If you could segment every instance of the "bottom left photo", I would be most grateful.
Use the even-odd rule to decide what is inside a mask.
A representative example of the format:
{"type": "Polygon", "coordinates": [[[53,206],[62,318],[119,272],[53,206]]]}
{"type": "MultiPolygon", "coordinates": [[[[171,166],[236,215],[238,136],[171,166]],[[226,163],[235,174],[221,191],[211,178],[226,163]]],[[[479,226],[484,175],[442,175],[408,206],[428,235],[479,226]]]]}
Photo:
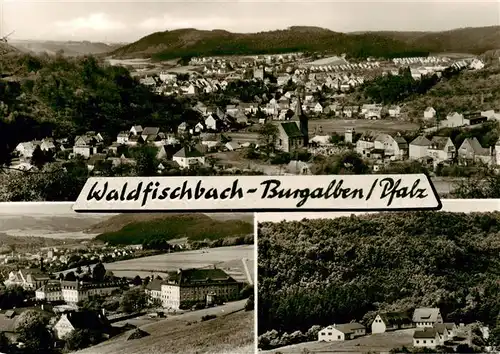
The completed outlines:
{"type": "Polygon", "coordinates": [[[1,203],[0,208],[0,353],[10,354],[47,353],[86,353],[91,354],[134,353],[254,353],[254,332],[255,322],[254,305],[255,257],[253,213],[237,214],[175,214],[169,213],[141,214],[80,214],[73,212],[71,203],[1,203]]]}

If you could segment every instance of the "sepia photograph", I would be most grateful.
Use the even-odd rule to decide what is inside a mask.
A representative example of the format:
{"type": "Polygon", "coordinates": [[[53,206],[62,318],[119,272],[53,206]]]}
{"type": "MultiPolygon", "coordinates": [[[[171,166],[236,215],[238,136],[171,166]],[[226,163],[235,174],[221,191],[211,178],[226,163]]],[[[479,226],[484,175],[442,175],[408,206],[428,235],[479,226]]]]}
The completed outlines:
{"type": "Polygon", "coordinates": [[[264,353],[486,353],[497,353],[500,345],[500,265],[498,256],[500,251],[500,213],[467,206],[482,203],[479,201],[455,200],[449,211],[391,212],[346,214],[338,213],[309,214],[293,213],[257,214],[258,228],[258,347],[264,353]]]}
{"type": "Polygon", "coordinates": [[[401,1],[379,2],[258,1],[134,2],[23,1],[5,0],[0,3],[0,164],[4,173],[0,177],[0,201],[74,201],[89,176],[151,176],[286,175],[427,173],[442,197],[471,198],[496,198],[500,196],[498,169],[500,154],[499,129],[500,111],[500,42],[498,2],[401,1]]]}
{"type": "Polygon", "coordinates": [[[43,354],[86,353],[90,354],[149,353],[245,354],[254,352],[255,337],[254,288],[255,259],[253,214],[77,214],[71,210],[72,203],[0,203],[0,354],[43,354]]]}

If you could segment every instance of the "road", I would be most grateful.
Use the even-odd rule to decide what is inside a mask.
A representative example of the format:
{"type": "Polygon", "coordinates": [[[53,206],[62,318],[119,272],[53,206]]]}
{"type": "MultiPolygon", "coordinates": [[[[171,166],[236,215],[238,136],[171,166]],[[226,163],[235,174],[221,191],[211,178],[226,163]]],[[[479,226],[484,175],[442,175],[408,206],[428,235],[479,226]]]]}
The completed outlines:
{"type": "Polygon", "coordinates": [[[252,274],[249,269],[248,267],[247,260],[249,259],[243,258],[242,261],[245,273],[247,277],[248,281],[250,285],[253,285],[253,279],[252,274]]]}

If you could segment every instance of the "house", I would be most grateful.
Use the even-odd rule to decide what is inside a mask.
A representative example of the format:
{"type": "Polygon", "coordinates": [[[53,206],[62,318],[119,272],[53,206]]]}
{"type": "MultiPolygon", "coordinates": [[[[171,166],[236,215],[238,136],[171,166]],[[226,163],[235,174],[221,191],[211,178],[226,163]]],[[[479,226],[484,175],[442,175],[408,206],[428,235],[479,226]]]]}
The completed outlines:
{"type": "Polygon", "coordinates": [[[474,138],[466,138],[461,145],[458,150],[458,157],[463,160],[469,160],[475,162],[481,162],[487,164],[493,163],[493,149],[487,148],[483,148],[475,136],[474,138]]]}
{"type": "Polygon", "coordinates": [[[316,113],[323,113],[323,107],[319,102],[314,105],[313,110],[316,113]]]}
{"type": "Polygon", "coordinates": [[[446,127],[450,128],[459,127],[466,125],[463,114],[457,113],[458,112],[455,112],[451,113],[446,116],[446,120],[441,121],[440,124],[442,127],[446,127]]]}
{"type": "Polygon", "coordinates": [[[396,118],[400,116],[401,110],[402,109],[398,106],[390,106],[388,112],[390,117],[396,118]]]}
{"type": "Polygon", "coordinates": [[[480,60],[476,58],[469,64],[469,68],[475,70],[480,70],[484,68],[485,66],[485,64],[480,60]]]}
{"type": "Polygon", "coordinates": [[[440,345],[440,340],[439,335],[436,330],[437,329],[431,328],[424,328],[426,329],[415,330],[413,337],[413,347],[419,347],[434,348],[440,345]]]}
{"type": "Polygon", "coordinates": [[[151,300],[156,300],[162,302],[162,296],[161,287],[163,283],[163,279],[153,279],[153,280],[149,282],[145,289],[146,294],[148,295],[151,300]]]}
{"type": "Polygon", "coordinates": [[[412,319],[407,313],[401,312],[389,312],[385,313],[381,313],[376,316],[371,325],[371,330],[373,334],[378,333],[384,333],[390,331],[409,328],[413,327],[412,319]]]}
{"type": "Polygon", "coordinates": [[[140,134],[140,135],[145,142],[152,141],[156,140],[160,132],[160,129],[157,127],[145,127],[141,133],[140,134]]]}
{"type": "Polygon", "coordinates": [[[138,125],[137,126],[133,126],[130,130],[130,133],[133,135],[141,135],[143,131],[143,130],[142,126],[138,125]]]}
{"type": "Polygon", "coordinates": [[[427,157],[428,151],[429,146],[431,145],[431,141],[424,136],[417,136],[409,145],[409,158],[413,160],[417,160],[422,159],[427,157]]]}
{"type": "Polygon", "coordinates": [[[50,280],[50,276],[40,269],[36,268],[31,269],[21,269],[17,271],[11,271],[8,276],[8,279],[4,281],[4,286],[20,286],[26,289],[35,290],[43,285],[50,280]]]}
{"type": "Polygon", "coordinates": [[[431,143],[428,147],[427,156],[433,158],[434,162],[440,163],[446,161],[453,160],[456,155],[456,148],[452,141],[449,137],[434,136],[431,141],[431,143]]]}
{"type": "Polygon", "coordinates": [[[352,339],[366,334],[366,329],[362,324],[356,323],[350,323],[346,324],[335,325],[329,326],[321,330],[318,334],[318,341],[330,342],[335,341],[342,341],[352,339]]]}
{"type": "Polygon", "coordinates": [[[455,335],[456,331],[456,325],[453,323],[437,323],[439,324],[434,324],[433,328],[435,329],[439,337],[439,345],[444,345],[446,341],[452,340],[455,335]]]}
{"type": "Polygon", "coordinates": [[[77,329],[85,329],[105,333],[109,332],[110,325],[104,313],[99,313],[92,311],[82,311],[80,312],[73,312],[63,313],[59,319],[55,324],[53,328],[55,334],[58,339],[63,339],[77,329]]]}
{"type": "Polygon", "coordinates": [[[424,119],[432,119],[436,117],[436,110],[432,107],[427,107],[424,111],[424,119]]]}
{"type": "Polygon", "coordinates": [[[418,308],[414,310],[412,321],[417,328],[432,328],[434,324],[439,323],[443,323],[443,319],[440,312],[440,308],[418,308]]]}
{"type": "Polygon", "coordinates": [[[94,296],[107,296],[116,290],[123,286],[123,282],[118,281],[100,282],[98,283],[94,282],[72,281],[56,281],[48,282],[36,290],[35,295],[37,300],[50,302],[53,301],[63,301],[69,304],[75,304],[94,296]]]}
{"type": "Polygon", "coordinates": [[[73,154],[82,156],[87,159],[91,156],[98,153],[101,147],[102,140],[95,135],[89,133],[76,137],[73,148],[73,154]]]}
{"type": "Polygon", "coordinates": [[[198,303],[206,303],[208,295],[214,296],[223,301],[231,301],[237,299],[243,283],[238,282],[221,269],[214,268],[212,269],[180,269],[176,272],[171,272],[165,277],[161,286],[161,294],[162,304],[164,308],[179,309],[186,308],[198,303]]]}
{"type": "Polygon", "coordinates": [[[195,165],[205,165],[205,158],[204,154],[197,150],[196,148],[187,146],[181,149],[173,155],[172,160],[178,164],[182,168],[188,168],[195,165]]]}
{"type": "Polygon", "coordinates": [[[125,144],[128,142],[130,134],[132,134],[129,132],[123,131],[118,133],[116,141],[119,144],[125,144]]]}
{"type": "Polygon", "coordinates": [[[27,158],[31,158],[35,149],[37,145],[32,142],[21,142],[16,146],[15,150],[19,155],[20,156],[27,158]]]}
{"type": "Polygon", "coordinates": [[[471,113],[464,113],[463,116],[465,125],[475,125],[480,124],[487,121],[488,119],[487,117],[481,114],[481,112],[473,112],[471,113]]]}
{"type": "Polygon", "coordinates": [[[205,120],[204,122],[207,129],[213,131],[220,131],[222,128],[222,120],[215,114],[210,114],[205,120]]]}
{"type": "Polygon", "coordinates": [[[408,152],[408,145],[404,138],[400,136],[392,137],[391,135],[383,133],[385,134],[379,134],[375,137],[374,141],[374,149],[379,150],[383,150],[385,155],[400,160],[404,158],[408,152]]]}
{"type": "Polygon", "coordinates": [[[375,140],[378,134],[378,133],[370,131],[365,131],[357,141],[356,143],[356,147],[355,149],[358,154],[362,156],[370,156],[370,152],[374,149],[375,144],[375,140]]]}

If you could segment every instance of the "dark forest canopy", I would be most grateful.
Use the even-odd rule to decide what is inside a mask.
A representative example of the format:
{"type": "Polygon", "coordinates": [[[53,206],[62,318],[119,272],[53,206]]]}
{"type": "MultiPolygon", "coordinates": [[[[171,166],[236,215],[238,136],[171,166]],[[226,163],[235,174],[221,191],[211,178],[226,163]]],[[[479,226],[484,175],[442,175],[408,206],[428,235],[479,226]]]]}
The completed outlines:
{"type": "Polygon", "coordinates": [[[357,58],[378,57],[383,58],[424,56],[428,54],[426,50],[389,37],[373,34],[346,34],[315,27],[291,27],[290,29],[244,34],[219,30],[207,31],[192,29],[182,29],[153,33],[135,42],[118,49],[111,53],[116,56],[150,56],[154,59],[161,60],[202,56],[246,55],[265,54],[275,54],[297,52],[328,52],[345,53],[348,57],[357,58]]]}
{"type": "Polygon", "coordinates": [[[500,261],[498,257],[500,250],[500,213],[485,213],[408,212],[404,213],[386,213],[330,219],[260,224],[258,239],[259,258],[258,263],[259,287],[259,334],[274,329],[280,332],[306,331],[314,325],[324,326],[356,320],[369,325],[377,311],[401,311],[427,306],[439,307],[447,320],[468,323],[476,321],[495,327],[500,309],[500,261]]]}

